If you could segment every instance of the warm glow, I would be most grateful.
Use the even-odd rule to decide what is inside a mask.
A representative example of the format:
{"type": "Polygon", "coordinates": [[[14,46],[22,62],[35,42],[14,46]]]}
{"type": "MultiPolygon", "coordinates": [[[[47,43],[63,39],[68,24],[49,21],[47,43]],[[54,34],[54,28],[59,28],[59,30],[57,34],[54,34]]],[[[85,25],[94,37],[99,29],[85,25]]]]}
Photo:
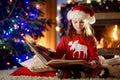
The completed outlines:
{"type": "Polygon", "coordinates": [[[56,19],[57,23],[60,19],[59,16],[57,16],[56,19]]]}
{"type": "Polygon", "coordinates": [[[10,65],[10,62],[5,63],[8,65],[10,65]]]}
{"type": "Polygon", "coordinates": [[[60,10],[61,8],[59,4],[57,7],[57,10],[60,10]]]}
{"type": "Polygon", "coordinates": [[[7,46],[3,46],[3,49],[7,48],[5,47],[7,46]]]}
{"type": "Polygon", "coordinates": [[[68,4],[72,2],[72,0],[67,0],[67,2],[68,4]]]}
{"type": "Polygon", "coordinates": [[[56,31],[59,32],[60,31],[60,27],[58,26],[56,26],[56,31]]]}
{"type": "Polygon", "coordinates": [[[102,38],[101,38],[100,42],[97,43],[97,48],[120,48],[120,44],[118,38],[118,31],[117,33],[118,29],[118,25],[114,25],[114,28],[111,36],[113,37],[106,36],[108,37],[102,38]]]}
{"type": "Polygon", "coordinates": [[[104,47],[104,43],[103,40],[105,39],[101,38],[100,42],[97,44],[97,48],[103,48],[104,47]]]}
{"type": "Polygon", "coordinates": [[[11,3],[14,1],[10,0],[11,3]]]}
{"type": "Polygon", "coordinates": [[[86,4],[87,3],[91,3],[91,0],[87,0],[86,4]]]}
{"type": "Polygon", "coordinates": [[[114,55],[114,58],[120,58],[120,55],[114,55]]]}
{"type": "Polygon", "coordinates": [[[41,37],[38,37],[37,40],[33,39],[30,35],[25,35],[25,39],[30,43],[36,43],[36,45],[40,45],[45,46],[45,45],[42,44],[45,43],[45,40],[42,40],[41,42],[41,37]]]}
{"type": "Polygon", "coordinates": [[[113,36],[114,40],[118,40],[117,33],[117,25],[115,25],[113,33],[113,36]]]}
{"type": "Polygon", "coordinates": [[[113,44],[112,40],[111,42],[108,43],[107,48],[111,48],[113,44]]]}
{"type": "Polygon", "coordinates": [[[36,9],[40,9],[40,4],[37,4],[35,5],[36,9]]]}
{"type": "Polygon", "coordinates": [[[34,40],[31,36],[26,34],[24,37],[28,42],[33,43],[34,41],[34,40]]]}
{"type": "Polygon", "coordinates": [[[97,2],[101,2],[101,0],[97,0],[97,2]]]}

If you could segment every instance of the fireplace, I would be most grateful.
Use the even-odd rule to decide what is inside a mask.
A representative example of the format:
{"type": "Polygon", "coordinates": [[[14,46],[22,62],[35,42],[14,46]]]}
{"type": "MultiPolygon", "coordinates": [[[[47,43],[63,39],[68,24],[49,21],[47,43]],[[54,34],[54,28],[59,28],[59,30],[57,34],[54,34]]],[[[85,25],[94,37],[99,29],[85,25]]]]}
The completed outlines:
{"type": "Polygon", "coordinates": [[[109,20],[100,20],[102,21],[98,20],[94,26],[93,24],[93,27],[95,31],[95,36],[97,40],[97,42],[98,54],[104,56],[106,58],[119,57],[120,53],[120,20],[111,20],[113,21],[109,20]]]}

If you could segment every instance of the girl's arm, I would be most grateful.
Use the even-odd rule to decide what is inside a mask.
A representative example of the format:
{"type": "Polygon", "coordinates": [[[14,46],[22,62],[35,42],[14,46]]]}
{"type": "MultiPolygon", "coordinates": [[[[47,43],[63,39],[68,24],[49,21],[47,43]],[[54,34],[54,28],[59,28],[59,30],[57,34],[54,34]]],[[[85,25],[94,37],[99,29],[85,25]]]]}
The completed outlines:
{"type": "Polygon", "coordinates": [[[90,38],[90,40],[89,44],[90,42],[88,50],[89,54],[89,65],[90,63],[93,68],[98,67],[96,66],[100,64],[100,63],[98,55],[97,47],[97,43],[95,37],[91,37],[93,38],[90,38]]]}

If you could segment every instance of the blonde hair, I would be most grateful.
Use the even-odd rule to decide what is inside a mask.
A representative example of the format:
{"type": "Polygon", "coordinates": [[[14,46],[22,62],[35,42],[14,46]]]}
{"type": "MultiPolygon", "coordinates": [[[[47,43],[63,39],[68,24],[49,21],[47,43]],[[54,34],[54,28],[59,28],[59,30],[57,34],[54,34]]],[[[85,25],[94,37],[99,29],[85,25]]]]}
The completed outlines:
{"type": "Polygon", "coordinates": [[[85,20],[84,27],[85,25],[84,34],[87,36],[93,36],[94,34],[94,30],[90,24],[86,21],[85,20]]]}

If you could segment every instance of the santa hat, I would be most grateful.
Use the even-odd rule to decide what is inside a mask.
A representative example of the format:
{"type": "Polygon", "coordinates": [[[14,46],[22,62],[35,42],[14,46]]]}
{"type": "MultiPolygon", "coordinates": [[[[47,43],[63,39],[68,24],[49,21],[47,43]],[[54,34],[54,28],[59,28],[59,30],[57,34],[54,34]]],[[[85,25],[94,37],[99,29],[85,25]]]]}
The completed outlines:
{"type": "Polygon", "coordinates": [[[68,20],[70,20],[74,18],[79,18],[85,20],[89,21],[88,22],[88,23],[93,24],[95,23],[95,18],[93,10],[87,6],[83,5],[78,5],[74,6],[71,10],[68,11],[67,16],[68,20]]]}

